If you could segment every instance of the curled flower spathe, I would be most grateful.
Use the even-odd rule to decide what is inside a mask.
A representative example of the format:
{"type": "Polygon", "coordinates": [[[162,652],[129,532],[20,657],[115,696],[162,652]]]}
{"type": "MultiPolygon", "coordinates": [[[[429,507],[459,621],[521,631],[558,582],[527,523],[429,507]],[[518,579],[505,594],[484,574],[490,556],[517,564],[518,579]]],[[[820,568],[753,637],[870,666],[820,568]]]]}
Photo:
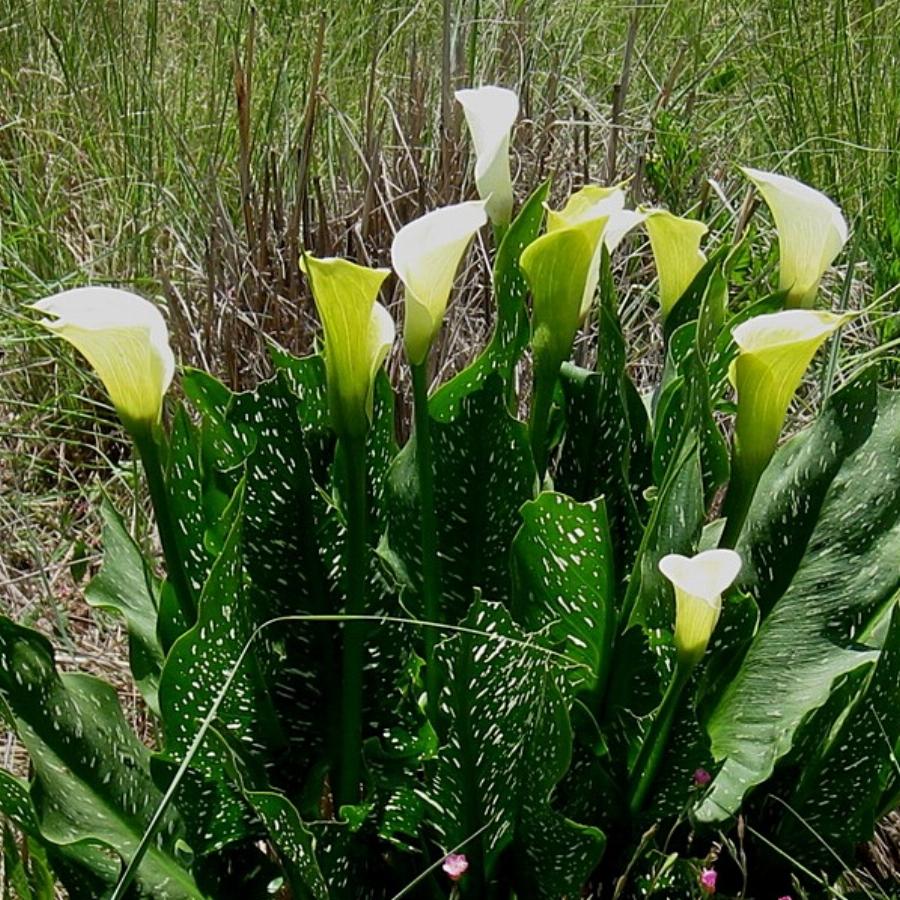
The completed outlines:
{"type": "Polygon", "coordinates": [[[119,416],[129,431],[147,431],[160,420],[164,396],[174,376],[175,362],[163,316],[153,303],[130,292],[106,287],[85,287],[65,291],[40,300],[31,307],[47,315],[40,323],[50,331],[72,344],[86,358],[102,381],[119,416]]]}
{"type": "Polygon", "coordinates": [[[736,450],[743,462],[758,472],[767,464],[776,446],[789,405],[816,351],[847,320],[846,316],[809,310],[788,310],[757,316],[735,327],[732,334],[739,353],[730,367],[729,376],[737,392],[737,415],[735,427],[736,450]]]}
{"type": "Polygon", "coordinates": [[[680,217],[662,209],[653,209],[643,212],[643,221],[649,237],[658,275],[660,304],[663,320],[667,317],[706,262],[706,257],[700,248],[701,241],[708,230],[706,225],[696,220],[680,217]]]}
{"type": "Polygon", "coordinates": [[[395,236],[392,246],[392,265],[405,288],[405,309],[404,342],[408,358],[412,364],[419,365],[425,360],[432,343],[441,327],[455,276],[461,260],[474,236],[487,221],[484,201],[471,201],[437,209],[405,225],[395,236]]]}
{"type": "Polygon", "coordinates": [[[521,255],[520,264],[530,288],[533,300],[532,321],[536,373],[546,372],[555,378],[560,365],[567,359],[579,325],[589,309],[597,281],[597,251],[600,246],[607,215],[601,215],[571,224],[558,226],[529,245],[521,255]]]}
{"type": "Polygon", "coordinates": [[[359,438],[368,430],[372,415],[375,378],[389,351],[395,336],[394,323],[389,313],[376,299],[389,270],[367,268],[340,258],[316,258],[304,255],[303,268],[310,280],[313,296],[324,330],[324,350],[329,406],[333,428],[340,437],[359,438]]]}
{"type": "Polygon", "coordinates": [[[624,208],[625,194],[621,185],[606,187],[588,185],[571,195],[562,210],[548,210],[547,234],[563,229],[594,223],[600,223],[600,227],[591,231],[590,237],[594,246],[590,270],[585,284],[579,311],[582,320],[587,315],[593,301],[599,279],[601,258],[604,245],[610,254],[629,230],[644,220],[641,214],[624,208]]]}
{"type": "Polygon", "coordinates": [[[786,306],[791,307],[808,307],[813,304],[822,276],[840,252],[848,239],[848,227],[841,210],[824,194],[801,182],[782,175],[743,167],[742,172],[757,188],[771,211],[778,232],[780,261],[779,276],[779,289],[786,292],[786,306]]]}
{"type": "Polygon", "coordinates": [[[458,90],[454,96],[462,106],[476,152],[475,179],[479,195],[486,203],[487,214],[494,225],[502,228],[508,225],[512,216],[513,194],[509,160],[510,133],[518,115],[519,107],[518,97],[513,91],[496,86],[485,86],[475,89],[458,90]]]}
{"type": "Polygon", "coordinates": [[[676,614],[674,639],[679,665],[694,667],[703,656],[721,613],[722,594],[734,581],[741,570],[741,557],[731,549],[712,549],[690,557],[670,553],[659,561],[659,569],[675,588],[676,614]]]}

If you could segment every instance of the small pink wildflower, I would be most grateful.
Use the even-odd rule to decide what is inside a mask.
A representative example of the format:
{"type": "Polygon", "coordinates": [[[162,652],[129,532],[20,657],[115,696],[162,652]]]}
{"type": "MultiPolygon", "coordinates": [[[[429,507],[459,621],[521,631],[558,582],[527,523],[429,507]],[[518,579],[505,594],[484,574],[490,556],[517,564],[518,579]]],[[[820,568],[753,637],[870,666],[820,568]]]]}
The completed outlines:
{"type": "Polygon", "coordinates": [[[717,873],[714,869],[704,868],[701,872],[699,881],[701,889],[706,893],[710,894],[714,894],[716,891],[717,873]]]}
{"type": "Polygon", "coordinates": [[[702,768],[695,769],[693,776],[693,781],[696,787],[704,787],[708,785],[712,779],[710,773],[706,770],[702,768]]]}
{"type": "Polygon", "coordinates": [[[449,854],[444,860],[442,866],[443,871],[447,874],[451,881],[456,882],[464,875],[468,868],[468,862],[465,854],[449,854]]]}

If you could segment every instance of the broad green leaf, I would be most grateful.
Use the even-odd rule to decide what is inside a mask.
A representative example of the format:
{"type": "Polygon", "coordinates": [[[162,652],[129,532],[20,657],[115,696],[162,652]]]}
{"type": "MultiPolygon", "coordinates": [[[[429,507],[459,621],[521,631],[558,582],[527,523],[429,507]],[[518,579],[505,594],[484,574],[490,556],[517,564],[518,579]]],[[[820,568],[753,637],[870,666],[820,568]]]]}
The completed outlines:
{"type": "Polygon", "coordinates": [[[852,866],[856,845],[871,839],[878,814],[882,794],[895,765],[894,747],[900,736],[900,706],[897,702],[897,687],[900,682],[900,608],[895,601],[891,606],[888,628],[878,660],[852,706],[842,718],[817,758],[807,763],[795,792],[789,800],[790,811],[785,814],[779,833],[779,842],[817,870],[836,868],[835,852],[852,866]]]}
{"type": "MultiPolygon", "coordinates": [[[[241,550],[243,490],[241,486],[229,515],[232,523],[228,539],[209,576],[200,599],[197,624],[177,640],[167,658],[160,683],[159,696],[166,746],[159,765],[180,763],[190,747],[201,722],[213,706],[221,688],[254,631],[256,623],[243,577],[241,550]]],[[[209,733],[191,762],[193,768],[207,788],[201,789],[188,783],[185,796],[193,822],[203,822],[202,832],[191,837],[194,851],[203,855],[251,833],[249,812],[235,789],[231,789],[221,742],[209,733]]],[[[284,742],[273,716],[270,698],[264,687],[255,648],[249,652],[217,712],[222,731],[249,756],[276,752],[284,742]]]]}
{"type": "Polygon", "coordinates": [[[552,673],[544,670],[544,688],[537,701],[534,724],[523,763],[526,775],[522,783],[522,806],[516,828],[513,875],[517,896],[527,900],[557,900],[562,897],[576,897],[581,895],[588,878],[599,862],[607,840],[599,829],[573,822],[552,808],[551,801],[557,784],[567,771],[572,757],[572,730],[565,703],[552,673]]]}
{"type": "Polygon", "coordinates": [[[528,342],[530,330],[526,304],[527,286],[519,264],[521,252],[538,237],[544,214],[544,203],[549,191],[549,182],[545,182],[534,191],[506,231],[495,259],[493,277],[493,291],[497,306],[497,319],[491,340],[480,356],[469,366],[444,385],[430,401],[431,414],[444,422],[454,419],[464,398],[481,387],[493,371],[498,371],[507,386],[514,367],[528,342]]]}
{"type": "MultiPolygon", "coordinates": [[[[134,851],[161,798],[149,775],[149,753],[127,726],[113,688],[90,676],[57,673],[52,648],[43,636],[0,617],[0,695],[14,717],[17,734],[28,751],[36,774],[32,794],[42,837],[51,844],[64,845],[83,842],[108,848],[125,859],[134,851]]],[[[171,811],[164,821],[160,837],[150,848],[139,867],[134,887],[137,896],[171,900],[203,897],[190,874],[174,859],[173,846],[180,827],[171,811]]],[[[117,865],[104,873],[114,878],[119,874],[117,865]]]]}
{"type": "Polygon", "coordinates": [[[546,630],[547,640],[583,667],[570,669],[569,676],[573,687],[594,690],[608,670],[616,621],[613,557],[609,527],[602,499],[581,504],[562,494],[546,492],[521,508],[523,523],[513,543],[518,588],[514,608],[518,620],[530,631],[546,630]]]}
{"type": "Polygon", "coordinates": [[[878,652],[856,643],[858,635],[900,588],[900,574],[896,562],[900,549],[900,394],[884,392],[877,396],[869,373],[836,393],[816,423],[782,448],[763,477],[738,549],[750,574],[743,579],[766,615],[737,675],[713,711],[708,725],[714,756],[724,763],[698,816],[704,822],[720,822],[735,813],[746,793],[769,778],[777,762],[789,752],[801,723],[826,702],[837,679],[876,660],[878,652]]]}
{"type": "MultiPolygon", "coordinates": [[[[502,380],[495,373],[478,389],[462,400],[452,421],[431,421],[435,468],[435,501],[442,574],[442,609],[444,621],[455,623],[464,617],[478,587],[489,596],[508,602],[511,596],[510,545],[520,523],[519,508],[534,495],[536,476],[525,428],[507,412],[502,380]]],[[[390,471],[386,495],[389,549],[402,563],[413,590],[414,613],[420,613],[419,590],[420,526],[414,436],[397,456],[390,471]]]]}
{"type": "Polygon", "coordinates": [[[104,497],[101,504],[103,560],[100,570],[85,590],[85,599],[91,607],[115,611],[125,619],[128,628],[131,670],[134,680],[151,709],[158,712],[156,693],[163,662],[163,652],[157,637],[157,602],[158,582],[143,557],[108,498],[104,497]]]}

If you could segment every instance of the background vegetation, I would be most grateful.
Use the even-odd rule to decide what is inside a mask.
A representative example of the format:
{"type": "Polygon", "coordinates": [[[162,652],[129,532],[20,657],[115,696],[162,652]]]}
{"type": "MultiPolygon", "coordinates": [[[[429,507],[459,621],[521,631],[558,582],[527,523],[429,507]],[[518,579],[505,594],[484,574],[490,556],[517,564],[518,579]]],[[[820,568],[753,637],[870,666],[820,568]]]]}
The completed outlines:
{"type": "MultiPolygon", "coordinates": [[[[0,605],[26,623],[41,623],[68,652],[59,661],[128,680],[119,627],[87,611],[79,590],[96,561],[97,518],[86,501],[114,471],[113,492],[129,497],[135,474],[111,412],[72,354],[60,365],[22,305],[55,290],[87,282],[127,285],[165,302],[182,362],[201,364],[240,388],[264,374],[267,336],[297,351],[312,343],[312,307],[295,271],[299,247],[385,263],[393,231],[422,211],[472,192],[462,118],[450,100],[454,87],[493,81],[519,90],[523,107],[513,146],[522,194],[551,174],[555,200],[586,181],[609,183],[632,175],[632,198],[703,216],[718,229],[734,229],[751,215],[735,162],[784,171],[829,192],[851,219],[854,238],[829,293],[835,305],[883,300],[869,327],[845,340],[838,368],[853,365],[879,341],[885,361],[896,355],[897,304],[891,292],[900,278],[900,6],[896,0],[674,0],[652,3],[577,3],[572,0],[420,2],[260,0],[0,0],[0,605]]],[[[473,356],[490,321],[485,254],[476,249],[446,327],[436,376],[443,378],[473,356]]],[[[643,290],[650,278],[645,249],[635,236],[616,271],[637,374],[659,362],[646,353],[654,328],[643,290]]],[[[0,765],[15,764],[12,738],[0,747],[0,765]]],[[[134,526],[147,531],[140,498],[133,498],[134,526]]],[[[745,263],[758,272],[770,262],[762,257],[745,263]]],[[[750,227],[769,227],[763,214],[750,227]]]]}

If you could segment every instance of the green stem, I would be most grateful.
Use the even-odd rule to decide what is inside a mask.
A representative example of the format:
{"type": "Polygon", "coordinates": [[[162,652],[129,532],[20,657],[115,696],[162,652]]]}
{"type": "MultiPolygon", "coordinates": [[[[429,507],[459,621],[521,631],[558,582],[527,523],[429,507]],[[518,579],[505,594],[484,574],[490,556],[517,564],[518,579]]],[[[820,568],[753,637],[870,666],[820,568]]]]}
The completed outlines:
{"type": "MultiPolygon", "coordinates": [[[[362,677],[366,624],[362,621],[348,621],[344,627],[343,652],[342,658],[341,753],[336,792],[338,805],[355,804],[360,798],[362,731],[362,677]]],[[[345,469],[348,586],[346,614],[361,616],[366,610],[367,554],[367,503],[365,439],[349,437],[341,440],[345,469]]]]}
{"type": "Polygon", "coordinates": [[[550,371],[546,369],[536,369],[534,375],[534,384],[530,426],[530,437],[533,457],[540,482],[543,482],[547,464],[548,447],[547,447],[551,409],[558,371],[554,370],[551,377],[550,371]]]}
{"type": "Polygon", "coordinates": [[[642,745],[632,770],[629,794],[629,809],[632,816],[636,816],[640,811],[655,778],[657,770],[666,748],[668,737],[678,709],[680,697],[692,671],[691,665],[677,664],[664,696],[642,745]]]}
{"type": "Polygon", "coordinates": [[[159,446],[150,428],[133,428],[132,432],[143,466],[165,561],[168,578],[173,587],[178,604],[186,623],[193,624],[196,619],[196,605],[187,575],[169,502],[164,476],[159,446]]]}
{"type": "Polygon", "coordinates": [[[732,460],[731,476],[723,508],[726,519],[719,545],[722,548],[733,549],[739,537],[754,497],[761,476],[766,464],[760,465],[750,462],[736,444],[732,460]]]}
{"type": "MultiPolygon", "coordinates": [[[[419,486],[421,551],[421,570],[425,620],[433,622],[442,621],[440,607],[440,565],[438,553],[438,540],[434,493],[434,477],[430,419],[428,408],[427,361],[412,367],[416,446],[416,462],[419,486]]],[[[426,687],[429,718],[432,724],[436,723],[440,692],[439,670],[434,657],[434,650],[438,632],[432,628],[425,628],[424,633],[424,655],[426,666],[426,687]]]]}

